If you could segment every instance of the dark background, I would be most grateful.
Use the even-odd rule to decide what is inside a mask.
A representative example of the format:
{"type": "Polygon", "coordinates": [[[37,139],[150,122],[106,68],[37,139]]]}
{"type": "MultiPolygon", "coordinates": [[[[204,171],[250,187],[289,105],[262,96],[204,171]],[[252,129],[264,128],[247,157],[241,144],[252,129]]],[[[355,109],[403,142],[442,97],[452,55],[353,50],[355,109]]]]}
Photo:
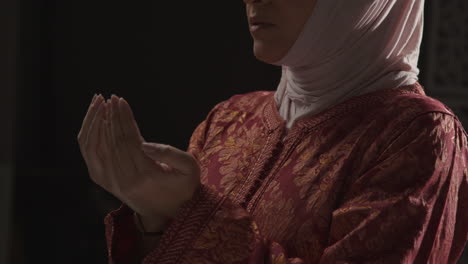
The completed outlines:
{"type": "MultiPolygon", "coordinates": [[[[119,202],[96,185],[90,180],[76,140],[83,119],[93,94],[100,93],[108,97],[113,93],[126,98],[132,107],[143,135],[147,141],[166,143],[185,150],[193,130],[215,104],[233,95],[258,90],[275,90],[280,76],[280,68],[259,62],[253,57],[243,1],[143,1],[131,2],[75,0],[62,1],[42,0],[4,0],[0,4],[2,37],[0,70],[1,108],[4,120],[0,135],[3,139],[0,160],[10,170],[3,176],[4,195],[2,223],[9,228],[0,237],[5,241],[10,263],[103,263],[107,261],[103,219],[108,212],[118,206],[119,202]]],[[[428,42],[423,46],[420,66],[424,72],[428,42]]],[[[426,35],[431,25],[431,21],[426,21],[426,35]]],[[[0,250],[0,264],[5,257],[0,250]]],[[[423,73],[421,83],[425,82],[423,73]]],[[[427,7],[430,14],[430,2],[427,7]]]]}

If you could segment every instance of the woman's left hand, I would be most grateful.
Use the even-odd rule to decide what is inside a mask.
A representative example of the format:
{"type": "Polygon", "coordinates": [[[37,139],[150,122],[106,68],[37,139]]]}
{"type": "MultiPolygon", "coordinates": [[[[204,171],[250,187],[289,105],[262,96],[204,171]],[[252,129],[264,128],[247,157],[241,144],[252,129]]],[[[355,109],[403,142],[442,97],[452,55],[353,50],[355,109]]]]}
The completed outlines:
{"type": "Polygon", "coordinates": [[[191,154],[168,145],[153,143],[146,143],[140,133],[129,104],[122,98],[112,96],[105,104],[104,118],[98,121],[102,124],[88,134],[98,137],[100,143],[96,149],[102,171],[110,173],[101,173],[100,179],[93,179],[96,183],[113,194],[128,206],[149,222],[153,219],[170,218],[174,217],[178,209],[187,201],[191,199],[200,185],[200,168],[195,158],[191,154]]]}

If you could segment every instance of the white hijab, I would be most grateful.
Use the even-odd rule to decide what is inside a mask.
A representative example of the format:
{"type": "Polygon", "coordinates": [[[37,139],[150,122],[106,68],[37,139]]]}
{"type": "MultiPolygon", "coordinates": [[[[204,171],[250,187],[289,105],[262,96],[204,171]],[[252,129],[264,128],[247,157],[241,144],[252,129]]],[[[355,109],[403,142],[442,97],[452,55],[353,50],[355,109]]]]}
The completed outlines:
{"type": "Polygon", "coordinates": [[[398,87],[417,83],[419,71],[417,66],[423,30],[423,18],[424,0],[317,0],[316,6],[295,43],[284,57],[273,65],[282,66],[282,77],[274,96],[281,116],[287,121],[287,128],[291,127],[294,121],[303,116],[316,114],[352,97],[378,90],[398,87]]]}

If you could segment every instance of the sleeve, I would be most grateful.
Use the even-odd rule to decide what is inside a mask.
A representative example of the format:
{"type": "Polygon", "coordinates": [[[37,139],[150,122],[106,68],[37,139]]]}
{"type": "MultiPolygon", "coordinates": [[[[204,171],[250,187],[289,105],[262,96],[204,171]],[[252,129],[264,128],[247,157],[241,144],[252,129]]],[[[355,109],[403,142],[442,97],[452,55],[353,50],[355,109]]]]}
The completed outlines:
{"type": "MultiPolygon", "coordinates": [[[[129,207],[122,203],[118,209],[112,211],[106,215],[104,219],[106,243],[107,243],[107,254],[109,259],[109,263],[117,264],[124,263],[126,264],[135,262],[137,258],[140,236],[139,232],[134,222],[133,216],[134,212],[129,207]]],[[[199,155],[203,148],[207,136],[209,126],[217,112],[226,107],[228,103],[228,99],[219,103],[210,111],[205,119],[197,126],[192,134],[187,151],[193,154],[198,159],[199,155]]]]}
{"type": "MultiPolygon", "coordinates": [[[[333,213],[328,246],[323,252],[319,264],[334,263],[455,263],[462,251],[467,239],[467,203],[468,199],[466,135],[461,127],[450,117],[435,114],[422,116],[413,121],[409,127],[394,140],[380,157],[374,166],[351,183],[342,201],[333,213]]],[[[311,263],[304,259],[288,256],[284,246],[263,236],[248,212],[225,196],[221,196],[203,184],[192,199],[183,205],[161,239],[159,245],[142,262],[147,264],[158,263],[261,264],[302,264],[311,263]]],[[[192,138],[194,150],[203,144],[197,142],[198,137],[192,138]]],[[[115,238],[109,236],[110,242],[115,238]]]]}

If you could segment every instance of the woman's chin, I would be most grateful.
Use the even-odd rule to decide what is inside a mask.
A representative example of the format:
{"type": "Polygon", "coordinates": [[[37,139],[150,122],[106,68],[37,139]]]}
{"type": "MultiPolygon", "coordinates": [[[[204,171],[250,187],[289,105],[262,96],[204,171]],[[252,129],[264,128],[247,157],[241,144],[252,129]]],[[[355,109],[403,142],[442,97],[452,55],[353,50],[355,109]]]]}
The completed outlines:
{"type": "Polygon", "coordinates": [[[253,49],[254,55],[258,60],[269,64],[273,64],[278,61],[283,57],[283,53],[279,52],[277,47],[273,47],[257,41],[254,41],[254,45],[253,49]]]}

